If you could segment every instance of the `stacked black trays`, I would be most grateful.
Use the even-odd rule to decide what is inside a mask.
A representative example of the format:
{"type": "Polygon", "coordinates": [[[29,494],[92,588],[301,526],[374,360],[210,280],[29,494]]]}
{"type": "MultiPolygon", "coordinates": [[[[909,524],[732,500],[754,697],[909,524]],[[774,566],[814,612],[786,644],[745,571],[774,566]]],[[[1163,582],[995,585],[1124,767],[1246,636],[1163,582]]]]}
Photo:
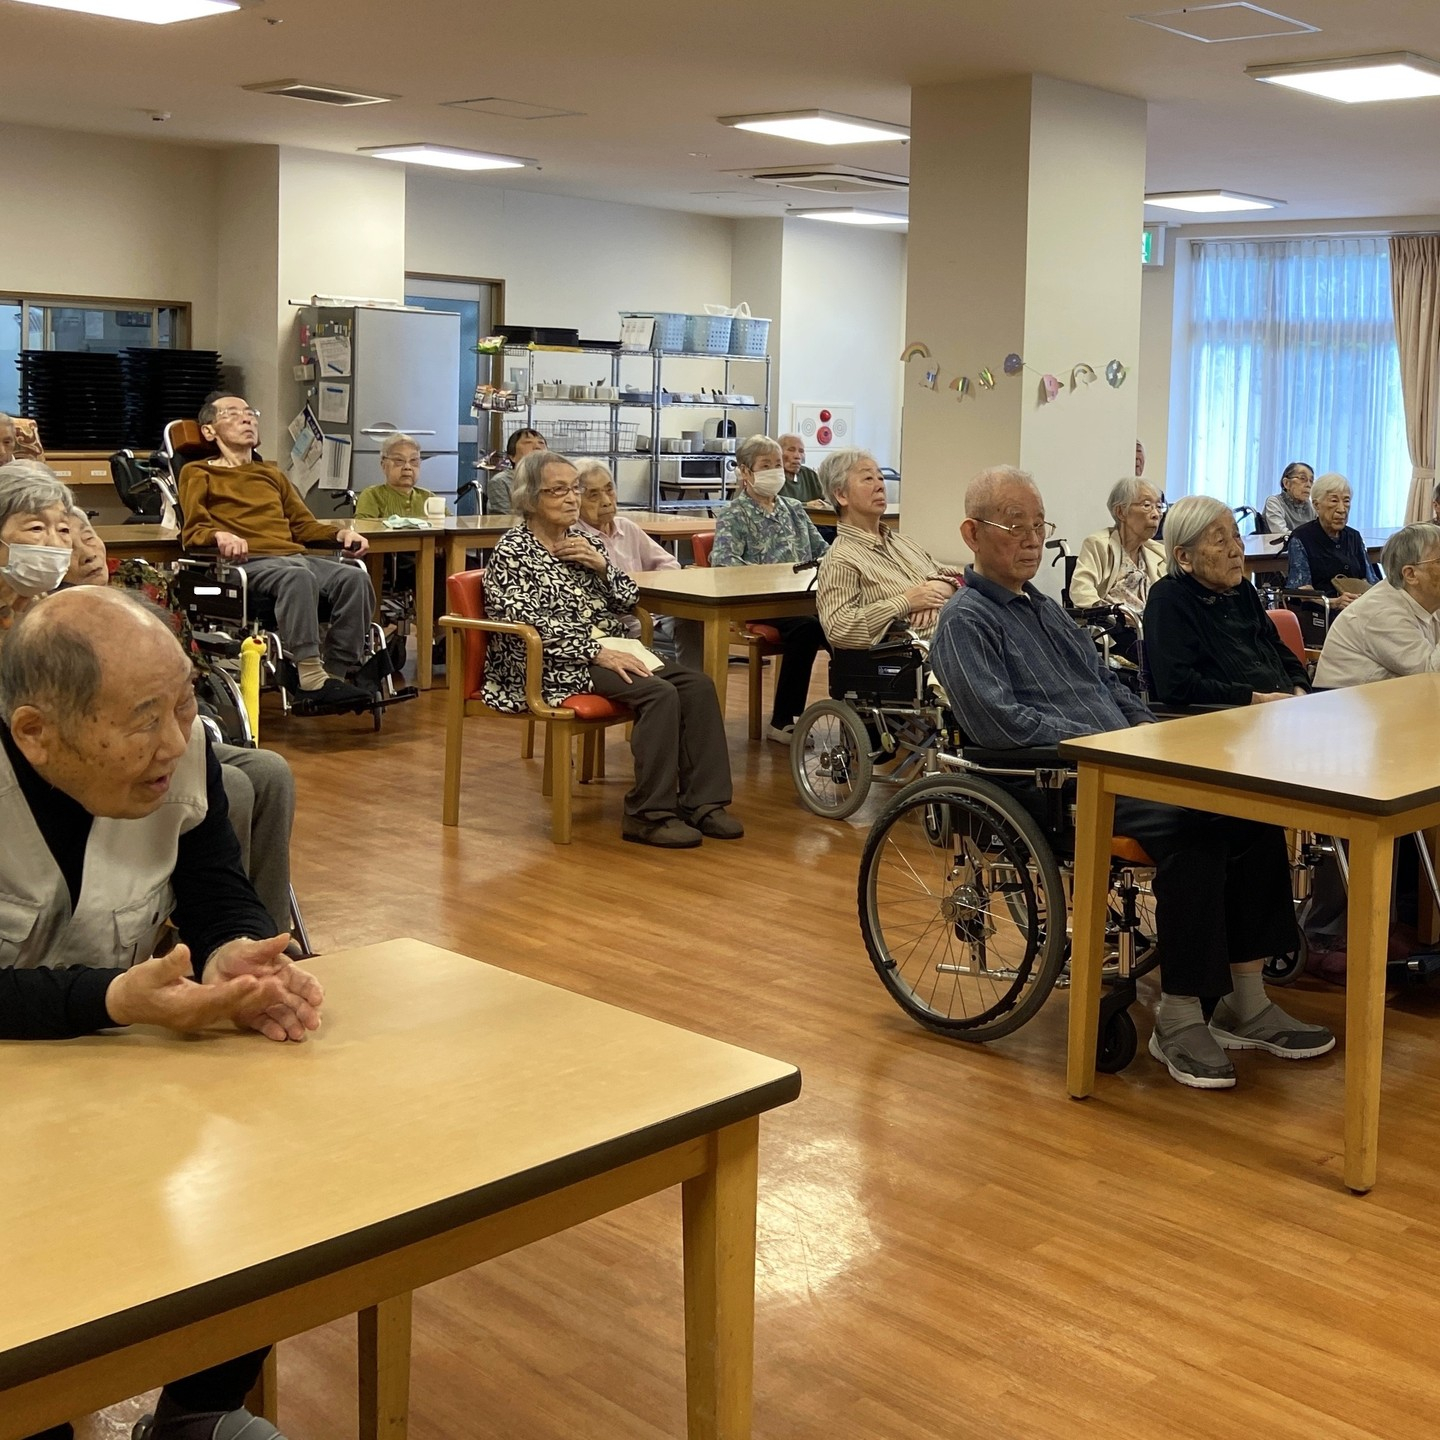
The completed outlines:
{"type": "Polygon", "coordinates": [[[52,351],[22,351],[18,358],[21,375],[21,414],[36,421],[44,445],[51,450],[108,450],[124,444],[126,431],[121,360],[118,354],[52,351]]]}
{"type": "Polygon", "coordinates": [[[124,391],[124,425],[127,445],[136,450],[153,450],[160,446],[165,425],[173,419],[196,418],[204,399],[221,386],[221,357],[216,351],[126,348],[120,352],[124,391]]]}

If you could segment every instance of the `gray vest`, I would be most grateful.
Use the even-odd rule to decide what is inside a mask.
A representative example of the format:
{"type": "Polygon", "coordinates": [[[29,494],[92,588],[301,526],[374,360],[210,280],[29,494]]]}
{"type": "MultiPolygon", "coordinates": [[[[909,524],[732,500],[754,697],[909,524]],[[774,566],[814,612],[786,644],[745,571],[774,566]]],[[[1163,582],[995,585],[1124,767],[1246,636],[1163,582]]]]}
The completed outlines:
{"type": "Polygon", "coordinates": [[[87,965],[99,968],[125,968],[149,958],[175,902],[171,884],[180,836],[200,823],[208,812],[204,732],[198,720],[165,798],[156,811],[143,819],[94,818],[86,847],[81,894],[73,915],[67,884],[39,830],[6,753],[0,748],[0,897],[0,966],[25,968],[87,965]]]}

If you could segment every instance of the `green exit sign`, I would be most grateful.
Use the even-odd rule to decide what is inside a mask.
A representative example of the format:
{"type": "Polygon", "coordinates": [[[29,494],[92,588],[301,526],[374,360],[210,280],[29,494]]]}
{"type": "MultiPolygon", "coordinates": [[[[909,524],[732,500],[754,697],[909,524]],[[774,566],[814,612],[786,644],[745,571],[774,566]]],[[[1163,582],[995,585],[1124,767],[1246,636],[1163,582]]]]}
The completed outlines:
{"type": "Polygon", "coordinates": [[[1149,267],[1159,267],[1164,265],[1164,225],[1144,225],[1142,232],[1142,248],[1141,252],[1142,266],[1149,267]]]}

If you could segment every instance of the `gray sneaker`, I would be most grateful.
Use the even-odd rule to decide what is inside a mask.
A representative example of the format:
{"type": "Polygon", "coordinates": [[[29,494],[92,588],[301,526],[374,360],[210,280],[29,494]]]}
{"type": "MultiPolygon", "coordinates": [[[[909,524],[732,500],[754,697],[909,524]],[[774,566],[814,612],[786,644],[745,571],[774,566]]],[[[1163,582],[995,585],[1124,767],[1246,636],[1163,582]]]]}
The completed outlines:
{"type": "Polygon", "coordinates": [[[1307,1024],[1290,1016],[1272,1002],[1249,1021],[1241,1023],[1226,999],[1221,999],[1209,1023],[1209,1029],[1217,1043],[1225,1049],[1261,1049],[1284,1058],[1295,1059],[1312,1058],[1326,1053],[1335,1047],[1336,1038],[1327,1027],[1307,1024]]]}
{"type": "Polygon", "coordinates": [[[1234,1068],[1204,1022],[1195,1022],[1167,1035],[1158,1024],[1152,1032],[1148,1046],[1151,1056],[1165,1065],[1171,1077],[1180,1084],[1194,1088],[1205,1089],[1233,1088],[1236,1083],[1234,1068]]]}
{"type": "MultiPolygon", "coordinates": [[[[285,1440],[284,1436],[268,1421],[242,1408],[220,1414],[211,1433],[211,1440],[285,1440]]],[[[132,1431],[132,1440],[151,1440],[156,1431],[154,1414],[146,1414],[136,1423],[132,1431]]],[[[187,1417],[182,1416],[178,1418],[182,1425],[186,1423],[187,1417]]]]}

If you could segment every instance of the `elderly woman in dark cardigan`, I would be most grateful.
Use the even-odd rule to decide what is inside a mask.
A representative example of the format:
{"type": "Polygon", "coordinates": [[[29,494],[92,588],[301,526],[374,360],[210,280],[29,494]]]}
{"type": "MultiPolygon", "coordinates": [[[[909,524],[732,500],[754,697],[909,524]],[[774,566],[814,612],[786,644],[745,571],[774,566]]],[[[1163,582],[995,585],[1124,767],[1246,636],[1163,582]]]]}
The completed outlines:
{"type": "Polygon", "coordinates": [[[1144,617],[1145,656],[1155,697],[1165,705],[1242,705],[1280,700],[1309,692],[1307,671],[1282,640],[1243,570],[1244,548],[1232,510],[1217,498],[1189,495],[1169,507],[1165,539],[1169,572],[1151,587],[1144,617]]]}
{"type": "Polygon", "coordinates": [[[1381,578],[1377,567],[1369,561],[1362,535],[1347,524],[1351,505],[1351,487],[1345,476],[1330,472],[1316,480],[1310,496],[1317,518],[1296,528],[1291,534],[1288,551],[1289,571],[1285,588],[1292,590],[1310,590],[1326,597],[1334,608],[1345,608],[1355,596],[1339,592],[1333,582],[1339,576],[1376,583],[1381,578]]]}

